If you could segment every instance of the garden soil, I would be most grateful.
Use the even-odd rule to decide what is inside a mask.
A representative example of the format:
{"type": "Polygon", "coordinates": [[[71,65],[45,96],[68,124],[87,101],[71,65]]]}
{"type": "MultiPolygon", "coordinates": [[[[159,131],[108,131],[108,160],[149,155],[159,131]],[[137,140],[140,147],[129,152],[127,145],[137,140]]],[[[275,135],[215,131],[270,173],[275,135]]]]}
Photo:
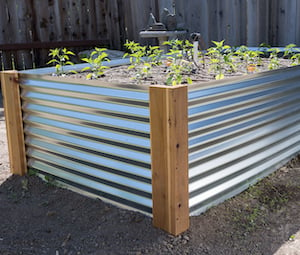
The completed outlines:
{"type": "Polygon", "coordinates": [[[300,156],[296,157],[285,166],[278,170],[273,174],[239,195],[207,211],[199,216],[190,217],[190,229],[176,237],[153,227],[151,218],[137,212],[125,210],[104,202],[99,199],[93,199],[43,181],[38,176],[17,176],[9,174],[9,163],[5,130],[5,121],[2,102],[0,99],[0,251],[0,255],[14,255],[18,254],[31,255],[52,254],[50,255],[121,254],[135,255],[146,254],[191,254],[228,255],[235,254],[242,255],[253,254],[300,255],[300,156]]]}

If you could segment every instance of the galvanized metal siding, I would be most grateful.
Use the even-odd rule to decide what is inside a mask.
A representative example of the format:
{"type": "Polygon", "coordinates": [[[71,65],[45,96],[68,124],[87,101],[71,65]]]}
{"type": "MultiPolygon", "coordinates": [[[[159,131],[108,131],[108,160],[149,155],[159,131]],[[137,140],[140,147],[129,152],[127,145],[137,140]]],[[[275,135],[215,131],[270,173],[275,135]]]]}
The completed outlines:
{"type": "Polygon", "coordinates": [[[300,67],[292,68],[254,75],[248,77],[208,83],[189,87],[189,190],[190,196],[189,205],[191,215],[203,212],[209,207],[237,194],[259,179],[267,175],[286,162],[293,156],[300,151],[300,67]]]}
{"type": "Polygon", "coordinates": [[[152,211],[152,198],[150,152],[149,102],[148,89],[129,86],[100,85],[90,84],[92,85],[75,84],[66,78],[66,82],[52,81],[29,74],[21,74],[23,108],[25,128],[25,136],[29,168],[37,170],[43,174],[52,176],[68,184],[118,203],[149,213],[152,211]]]}

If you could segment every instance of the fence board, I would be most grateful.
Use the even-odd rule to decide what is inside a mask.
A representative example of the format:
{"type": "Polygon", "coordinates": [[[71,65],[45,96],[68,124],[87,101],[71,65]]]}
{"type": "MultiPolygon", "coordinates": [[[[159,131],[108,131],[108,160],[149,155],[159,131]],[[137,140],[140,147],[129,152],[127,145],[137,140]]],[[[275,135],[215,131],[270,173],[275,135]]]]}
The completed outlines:
{"type": "MultiPolygon", "coordinates": [[[[122,49],[126,39],[147,43],[157,43],[153,40],[139,38],[139,32],[147,27],[150,11],[154,14],[158,20],[163,8],[168,8],[173,12],[173,1],[175,5],[175,9],[178,24],[190,32],[200,32],[206,46],[210,46],[212,40],[219,41],[225,39],[227,44],[234,46],[244,44],[250,46],[257,46],[263,42],[275,46],[284,46],[290,43],[300,44],[300,2],[296,0],[266,0],[262,1],[254,0],[192,0],[188,1],[174,0],[165,0],[161,1],[155,0],[144,1],[134,0],[67,0],[63,1],[53,0],[31,0],[27,1],[7,0],[0,0],[1,5],[0,16],[0,48],[2,44],[81,40],[98,40],[109,39],[109,45],[104,45],[113,49],[122,49]]],[[[2,52],[5,69],[12,68],[11,59],[12,55],[18,63],[18,69],[33,68],[32,59],[39,65],[43,65],[47,60],[47,50],[32,50],[15,53],[10,51],[2,52]]]]}

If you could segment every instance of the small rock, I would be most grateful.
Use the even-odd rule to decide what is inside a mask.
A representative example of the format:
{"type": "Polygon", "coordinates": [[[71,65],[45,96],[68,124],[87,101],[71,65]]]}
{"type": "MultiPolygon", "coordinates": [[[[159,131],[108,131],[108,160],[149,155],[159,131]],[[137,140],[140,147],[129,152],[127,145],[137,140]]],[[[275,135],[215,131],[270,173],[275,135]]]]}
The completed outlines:
{"type": "Polygon", "coordinates": [[[190,240],[189,236],[185,235],[183,237],[184,240],[189,241],[190,240]]]}
{"type": "Polygon", "coordinates": [[[57,213],[54,211],[48,211],[46,215],[48,217],[53,216],[57,213]]]}
{"type": "Polygon", "coordinates": [[[162,241],[162,244],[166,246],[168,245],[168,242],[166,241],[162,241]]]}

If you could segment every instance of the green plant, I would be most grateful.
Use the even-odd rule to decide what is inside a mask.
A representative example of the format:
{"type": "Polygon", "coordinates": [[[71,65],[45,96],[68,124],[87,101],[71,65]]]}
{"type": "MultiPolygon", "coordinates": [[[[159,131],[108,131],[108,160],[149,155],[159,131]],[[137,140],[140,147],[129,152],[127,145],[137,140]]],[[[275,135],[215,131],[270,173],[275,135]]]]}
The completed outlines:
{"type": "Polygon", "coordinates": [[[124,45],[127,49],[130,52],[125,53],[124,56],[125,57],[129,56],[131,65],[134,67],[142,63],[142,58],[146,56],[146,46],[141,46],[140,44],[133,41],[128,41],[128,39],[124,45]]]}
{"type": "Polygon", "coordinates": [[[262,61],[261,56],[263,53],[262,51],[257,51],[251,50],[246,46],[242,45],[237,49],[235,53],[240,59],[241,60],[245,62],[246,69],[247,73],[256,71],[257,67],[258,66],[262,65],[262,61]]]}
{"type": "MultiPolygon", "coordinates": [[[[56,75],[65,75],[65,71],[64,69],[65,65],[74,65],[72,61],[70,61],[70,56],[75,55],[72,51],[68,50],[65,48],[56,48],[54,49],[50,49],[49,55],[52,59],[46,63],[49,64],[54,64],[56,71],[56,75]]],[[[73,72],[75,71],[70,71],[73,72]]]]}
{"type": "Polygon", "coordinates": [[[27,180],[26,178],[22,180],[21,183],[23,191],[26,190],[24,191],[28,191],[28,178],[27,180]]]}
{"type": "Polygon", "coordinates": [[[270,62],[268,66],[269,70],[279,69],[278,68],[280,67],[278,53],[279,55],[280,50],[277,48],[272,48],[268,50],[270,53],[270,58],[269,56],[270,62]]]}
{"type": "Polygon", "coordinates": [[[285,49],[284,53],[284,57],[288,58],[292,61],[291,64],[292,66],[299,65],[300,63],[300,55],[299,48],[296,48],[296,44],[290,44],[286,46],[285,49]]]}
{"type": "Polygon", "coordinates": [[[289,238],[289,241],[294,241],[296,236],[295,235],[291,235],[289,238]]]}
{"type": "Polygon", "coordinates": [[[294,53],[291,58],[292,62],[291,64],[292,66],[299,65],[300,63],[300,52],[298,53],[294,53]]]}
{"type": "Polygon", "coordinates": [[[28,174],[30,176],[37,176],[38,172],[37,170],[30,168],[29,167],[28,174]]]}
{"type": "Polygon", "coordinates": [[[91,70],[91,73],[88,73],[86,76],[87,79],[96,79],[104,75],[104,70],[109,68],[108,66],[104,66],[103,63],[103,61],[109,61],[108,56],[108,55],[105,51],[108,49],[104,48],[98,48],[96,47],[92,52],[89,57],[82,58],[81,60],[86,62],[91,65],[90,66],[83,68],[82,71],[86,71],[91,70]]]}
{"type": "Polygon", "coordinates": [[[141,46],[140,44],[133,41],[128,41],[128,39],[124,45],[127,49],[129,52],[125,53],[124,56],[125,57],[129,56],[131,65],[128,68],[128,70],[134,69],[135,70],[135,74],[132,78],[137,80],[139,84],[144,79],[148,78],[150,76],[151,72],[153,66],[161,64],[161,60],[162,50],[157,46],[141,46]]]}
{"type": "Polygon", "coordinates": [[[149,46],[146,51],[147,61],[153,65],[161,65],[162,61],[162,51],[159,46],[149,46]]]}
{"type": "Polygon", "coordinates": [[[297,44],[288,44],[286,47],[285,45],[284,54],[283,56],[289,58],[290,58],[291,54],[292,56],[295,49],[296,45],[297,44]]]}
{"type": "Polygon", "coordinates": [[[192,84],[192,79],[188,76],[190,72],[189,71],[191,67],[192,63],[184,60],[179,60],[181,61],[171,61],[168,67],[167,74],[166,84],[168,85],[172,85],[173,86],[181,84],[185,82],[189,84],[192,84]]]}
{"type": "Polygon", "coordinates": [[[207,49],[207,55],[209,58],[209,72],[213,72],[216,73],[215,80],[219,80],[224,78],[225,67],[229,67],[230,71],[234,72],[236,68],[234,63],[233,56],[234,55],[232,50],[230,46],[226,45],[224,45],[224,40],[223,40],[219,42],[215,41],[212,41],[214,45],[214,46],[207,49]]]}
{"type": "Polygon", "coordinates": [[[172,40],[164,42],[164,45],[168,45],[170,48],[170,49],[167,54],[167,55],[172,56],[175,60],[182,59],[192,62],[193,58],[193,44],[191,43],[187,40],[181,40],[175,39],[177,40],[172,40]]]}
{"type": "Polygon", "coordinates": [[[48,185],[53,186],[57,185],[56,184],[55,178],[54,177],[49,175],[45,175],[44,178],[48,185]]]}
{"type": "Polygon", "coordinates": [[[189,76],[194,69],[193,58],[193,45],[187,40],[184,41],[180,40],[173,40],[163,43],[166,45],[170,46],[170,50],[167,54],[167,59],[166,63],[167,69],[167,74],[166,85],[176,85],[184,83],[192,84],[192,80],[189,76]]]}

